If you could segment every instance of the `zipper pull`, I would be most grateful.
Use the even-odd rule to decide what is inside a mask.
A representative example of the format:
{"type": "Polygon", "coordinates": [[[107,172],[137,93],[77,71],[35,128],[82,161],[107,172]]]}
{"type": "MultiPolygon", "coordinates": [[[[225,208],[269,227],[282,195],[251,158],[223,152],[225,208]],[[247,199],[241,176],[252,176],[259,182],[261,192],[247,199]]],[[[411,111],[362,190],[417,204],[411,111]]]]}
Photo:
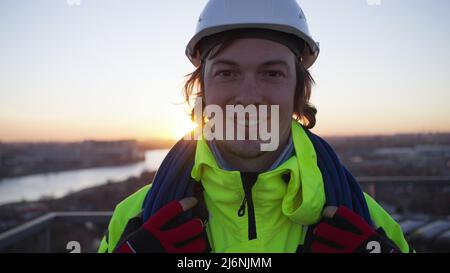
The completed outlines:
{"type": "Polygon", "coordinates": [[[241,217],[245,215],[245,209],[246,197],[244,197],[243,201],[238,211],[238,216],[241,217]]]}

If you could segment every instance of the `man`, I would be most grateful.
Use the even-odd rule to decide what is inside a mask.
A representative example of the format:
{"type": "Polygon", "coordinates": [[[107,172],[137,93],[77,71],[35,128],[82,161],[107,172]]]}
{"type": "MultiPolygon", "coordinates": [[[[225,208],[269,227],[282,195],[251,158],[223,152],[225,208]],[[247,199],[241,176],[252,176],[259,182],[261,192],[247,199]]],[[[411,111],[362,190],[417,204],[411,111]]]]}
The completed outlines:
{"type": "Polygon", "coordinates": [[[197,32],[188,44],[186,54],[196,68],[185,84],[186,101],[195,98],[200,99],[201,110],[215,107],[226,114],[217,116],[209,111],[193,111],[192,115],[199,123],[200,127],[214,128],[213,138],[208,138],[202,130],[194,140],[180,140],[172,149],[162,164],[152,184],[141,189],[118,205],[111,220],[107,234],[101,244],[99,252],[340,252],[390,253],[411,251],[398,224],[369,196],[362,192],[351,174],[342,166],[329,145],[323,140],[309,131],[315,124],[316,110],[309,102],[313,80],[308,71],[318,57],[319,47],[310,34],[302,10],[294,0],[248,0],[242,1],[210,0],[199,18],[197,32]],[[249,115],[228,115],[229,106],[241,106],[249,115]],[[271,129],[273,139],[264,138],[260,126],[271,129]],[[253,129],[260,134],[255,138],[238,138],[240,132],[249,137],[253,129]],[[275,139],[276,146],[271,149],[262,149],[262,145],[275,139]],[[270,111],[249,113],[265,105],[270,111]]]}

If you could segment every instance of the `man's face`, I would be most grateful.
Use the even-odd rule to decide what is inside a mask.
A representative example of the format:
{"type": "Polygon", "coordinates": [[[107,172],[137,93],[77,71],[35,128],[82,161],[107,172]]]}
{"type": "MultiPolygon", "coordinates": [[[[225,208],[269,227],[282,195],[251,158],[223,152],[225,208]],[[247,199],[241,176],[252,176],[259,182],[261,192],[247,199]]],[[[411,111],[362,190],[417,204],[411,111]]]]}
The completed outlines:
{"type": "MultiPolygon", "coordinates": [[[[284,45],[268,40],[247,38],[238,40],[212,59],[206,59],[204,75],[205,98],[206,105],[218,105],[225,113],[226,105],[241,105],[245,106],[252,105],[258,106],[263,105],[268,105],[268,112],[267,122],[269,129],[271,122],[278,122],[279,128],[279,144],[285,144],[290,134],[296,84],[295,55],[284,45]],[[279,105],[279,120],[272,120],[270,105],[279,105]]],[[[221,140],[217,142],[221,149],[241,158],[256,158],[264,153],[261,149],[261,139],[256,140],[221,140]]]]}

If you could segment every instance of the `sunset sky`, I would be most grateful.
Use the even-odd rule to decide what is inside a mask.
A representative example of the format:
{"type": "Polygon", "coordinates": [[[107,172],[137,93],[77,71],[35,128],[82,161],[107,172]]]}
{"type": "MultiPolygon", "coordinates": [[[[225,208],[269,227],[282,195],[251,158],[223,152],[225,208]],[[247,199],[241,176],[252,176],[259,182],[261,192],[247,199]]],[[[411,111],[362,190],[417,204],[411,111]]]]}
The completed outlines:
{"type": "MultiPolygon", "coordinates": [[[[80,0],[80,5],[69,5],[67,0],[0,0],[0,141],[70,141],[88,139],[113,139],[134,138],[139,139],[180,137],[190,126],[182,101],[181,90],[185,74],[192,71],[193,67],[184,54],[186,44],[194,32],[196,22],[206,0],[173,0],[169,1],[137,0],[80,0]]],[[[313,131],[321,135],[386,134],[413,132],[450,132],[450,89],[450,0],[380,0],[380,5],[369,5],[366,0],[299,0],[310,26],[313,35],[320,43],[321,53],[311,72],[317,84],[313,89],[312,103],[318,108],[317,125],[313,131]]]]}

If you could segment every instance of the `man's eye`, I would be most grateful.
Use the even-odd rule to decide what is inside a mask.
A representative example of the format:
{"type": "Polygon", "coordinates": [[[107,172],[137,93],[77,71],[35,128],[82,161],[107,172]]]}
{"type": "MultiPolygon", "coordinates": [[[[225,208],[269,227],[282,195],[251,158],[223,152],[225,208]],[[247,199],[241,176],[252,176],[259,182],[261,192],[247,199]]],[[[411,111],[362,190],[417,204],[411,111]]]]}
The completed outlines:
{"type": "Polygon", "coordinates": [[[223,77],[221,78],[226,78],[234,76],[234,75],[233,71],[229,70],[221,70],[223,71],[219,71],[214,75],[216,76],[223,77]]]}
{"type": "Polygon", "coordinates": [[[272,78],[277,78],[284,77],[284,73],[280,71],[274,70],[269,70],[264,72],[264,75],[272,78]]]}

